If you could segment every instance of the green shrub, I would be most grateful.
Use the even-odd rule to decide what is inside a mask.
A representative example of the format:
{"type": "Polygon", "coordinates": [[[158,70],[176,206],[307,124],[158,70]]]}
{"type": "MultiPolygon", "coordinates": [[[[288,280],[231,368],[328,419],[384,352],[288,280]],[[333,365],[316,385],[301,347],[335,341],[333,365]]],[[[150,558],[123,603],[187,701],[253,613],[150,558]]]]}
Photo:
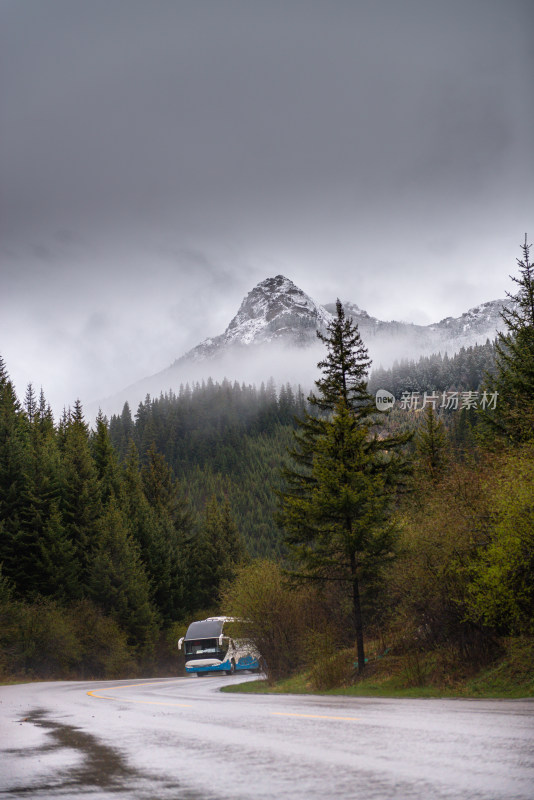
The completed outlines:
{"type": "Polygon", "coordinates": [[[221,603],[224,613],[242,620],[235,632],[236,637],[241,636],[252,640],[261,654],[263,665],[270,683],[286,677],[305,666],[307,661],[307,638],[312,630],[324,627],[324,615],[312,589],[304,587],[290,587],[279,564],[266,560],[258,560],[240,568],[234,581],[223,590],[221,603]]]}
{"type": "Polygon", "coordinates": [[[126,635],[113,620],[104,616],[90,601],[82,601],[66,608],[55,601],[42,599],[33,603],[14,601],[0,602],[0,674],[1,678],[69,679],[76,678],[118,678],[135,674],[135,662],[127,645],[126,635]]]}
{"type": "Polygon", "coordinates": [[[127,635],[112,618],[105,616],[91,601],[83,600],[70,607],[70,615],[79,645],[79,658],[77,664],[78,674],[83,678],[122,678],[131,676],[136,674],[136,662],[127,643],[127,635]]]}
{"type": "Polygon", "coordinates": [[[12,602],[2,608],[0,640],[4,673],[39,678],[70,677],[80,657],[80,647],[71,621],[60,606],[53,601],[43,600],[30,604],[12,602]]]}
{"type": "Polygon", "coordinates": [[[468,589],[468,613],[472,619],[505,634],[534,635],[534,448],[529,446],[507,459],[506,470],[495,487],[493,499],[493,518],[487,547],[480,549],[471,560],[471,579],[468,589]]]}
{"type": "Polygon", "coordinates": [[[309,671],[309,681],[312,689],[319,691],[343,687],[348,685],[352,682],[355,672],[355,665],[357,657],[355,649],[343,649],[343,650],[325,655],[319,658],[311,667],[309,671]]]}

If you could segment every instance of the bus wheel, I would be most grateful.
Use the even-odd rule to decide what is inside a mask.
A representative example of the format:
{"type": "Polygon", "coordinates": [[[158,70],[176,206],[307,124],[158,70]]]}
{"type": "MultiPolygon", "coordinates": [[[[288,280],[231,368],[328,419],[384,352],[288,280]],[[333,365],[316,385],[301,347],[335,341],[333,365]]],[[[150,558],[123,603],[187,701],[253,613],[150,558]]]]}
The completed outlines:
{"type": "Polygon", "coordinates": [[[231,663],[231,667],[230,670],[226,670],[226,675],[232,675],[235,671],[235,663],[232,659],[231,663]]]}
{"type": "Polygon", "coordinates": [[[198,678],[204,677],[203,676],[207,673],[202,672],[197,672],[196,674],[198,678]]]}

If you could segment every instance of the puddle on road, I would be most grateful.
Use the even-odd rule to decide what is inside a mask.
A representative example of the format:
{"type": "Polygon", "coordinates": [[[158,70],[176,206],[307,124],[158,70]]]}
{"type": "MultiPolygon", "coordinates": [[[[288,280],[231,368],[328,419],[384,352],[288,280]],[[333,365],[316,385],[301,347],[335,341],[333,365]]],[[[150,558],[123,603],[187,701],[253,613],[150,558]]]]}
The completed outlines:
{"type": "MultiPolygon", "coordinates": [[[[165,780],[132,768],[119,750],[103,743],[95,736],[76,727],[50,719],[44,710],[35,709],[22,720],[47,731],[47,741],[40,746],[29,748],[14,748],[6,752],[12,757],[37,759],[46,754],[45,763],[52,754],[58,754],[57,764],[53,771],[42,763],[37,768],[41,774],[37,775],[36,770],[30,767],[28,771],[30,776],[27,785],[13,785],[0,791],[1,795],[14,798],[32,795],[42,797],[79,796],[108,797],[119,798],[123,793],[125,798],[139,798],[170,797],[182,800],[199,800],[199,795],[175,784],[171,785],[165,780]],[[71,751],[73,755],[66,755],[65,750],[71,751]],[[42,773],[45,769],[47,773],[46,778],[42,773]]],[[[210,800],[204,795],[202,800],[210,800]]]]}

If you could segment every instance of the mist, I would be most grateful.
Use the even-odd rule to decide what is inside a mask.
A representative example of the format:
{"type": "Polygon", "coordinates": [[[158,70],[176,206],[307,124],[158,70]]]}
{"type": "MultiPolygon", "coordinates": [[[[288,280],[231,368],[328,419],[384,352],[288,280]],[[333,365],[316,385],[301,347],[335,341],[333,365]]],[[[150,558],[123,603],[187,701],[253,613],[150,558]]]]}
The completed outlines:
{"type": "MultiPolygon", "coordinates": [[[[21,397],[29,380],[44,390],[56,413],[79,398],[88,405],[165,368],[204,338],[222,333],[247,291],[269,275],[284,274],[319,302],[351,301],[378,318],[428,324],[506,294],[520,244],[531,221],[531,186],[534,173],[532,88],[534,7],[529,0],[422,1],[306,0],[253,4],[240,0],[209,2],[118,0],[51,0],[37,4],[2,0],[0,14],[0,350],[21,397]]],[[[293,371],[292,358],[280,353],[279,375],[293,371]]],[[[272,370],[266,361],[261,378],[272,370]]]]}

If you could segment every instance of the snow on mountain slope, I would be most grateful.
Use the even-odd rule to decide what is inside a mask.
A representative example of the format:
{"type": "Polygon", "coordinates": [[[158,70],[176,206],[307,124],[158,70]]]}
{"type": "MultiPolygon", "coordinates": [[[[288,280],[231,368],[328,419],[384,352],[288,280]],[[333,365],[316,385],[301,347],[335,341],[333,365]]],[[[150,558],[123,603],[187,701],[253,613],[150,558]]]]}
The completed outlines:
{"type": "Polygon", "coordinates": [[[506,301],[504,300],[494,300],[479,305],[470,309],[458,318],[447,317],[436,324],[428,327],[433,330],[440,330],[452,337],[470,336],[483,334],[489,331],[495,331],[500,329],[502,325],[502,321],[500,314],[506,301]]]}
{"type": "MultiPolygon", "coordinates": [[[[317,340],[316,330],[324,331],[335,312],[335,302],[322,307],[286,277],[278,275],[265,279],[253,288],[243,300],[237,313],[221,335],[207,339],[179,358],[168,368],[133,385],[99,404],[105,413],[117,413],[126,399],[135,407],[149,393],[153,397],[170,390],[178,391],[181,383],[211,378],[218,381],[225,377],[234,380],[257,383],[272,377],[280,383],[288,381],[310,387],[317,376],[317,361],[324,356],[324,346],[317,340]]],[[[396,321],[383,321],[371,316],[352,302],[344,302],[345,314],[356,322],[374,365],[387,367],[396,359],[414,359],[437,352],[453,354],[461,348],[494,339],[502,324],[500,313],[505,301],[495,300],[472,308],[457,318],[448,317],[434,324],[425,326],[396,321]]]]}
{"type": "MultiPolygon", "coordinates": [[[[383,321],[371,316],[351,302],[344,303],[345,313],[357,323],[361,335],[375,361],[391,362],[392,358],[405,358],[416,359],[420,356],[440,352],[452,355],[462,347],[485,343],[487,339],[493,340],[503,324],[500,315],[506,300],[493,300],[472,308],[457,318],[448,317],[436,323],[426,326],[396,321],[383,321]]],[[[328,304],[324,307],[331,312],[335,312],[335,304],[328,304]]]]}
{"type": "Polygon", "coordinates": [[[178,360],[200,360],[214,357],[223,349],[234,346],[265,344],[276,340],[283,341],[289,345],[304,346],[315,340],[316,329],[324,330],[331,319],[332,315],[283,275],[261,281],[243,300],[239,309],[223,334],[217,337],[206,339],[178,360]]]}

